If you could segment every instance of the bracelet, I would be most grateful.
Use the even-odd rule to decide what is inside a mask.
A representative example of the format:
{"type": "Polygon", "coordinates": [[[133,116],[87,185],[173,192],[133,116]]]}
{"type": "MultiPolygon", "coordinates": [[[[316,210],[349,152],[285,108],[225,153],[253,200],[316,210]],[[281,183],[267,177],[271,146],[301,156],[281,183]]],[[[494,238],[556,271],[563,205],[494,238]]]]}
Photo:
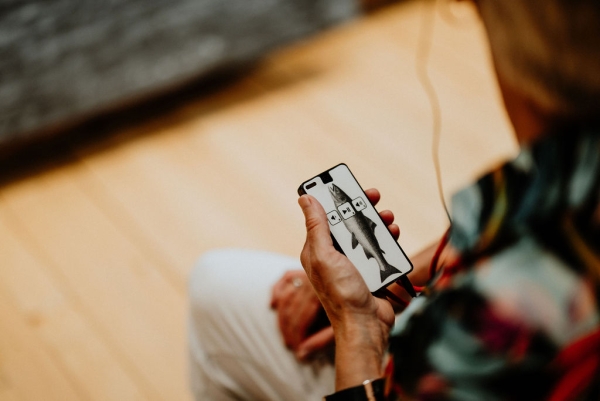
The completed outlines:
{"type": "Polygon", "coordinates": [[[384,378],[373,380],[366,380],[361,385],[342,390],[323,398],[324,401],[385,401],[385,396],[384,392],[386,379],[384,378]]]}

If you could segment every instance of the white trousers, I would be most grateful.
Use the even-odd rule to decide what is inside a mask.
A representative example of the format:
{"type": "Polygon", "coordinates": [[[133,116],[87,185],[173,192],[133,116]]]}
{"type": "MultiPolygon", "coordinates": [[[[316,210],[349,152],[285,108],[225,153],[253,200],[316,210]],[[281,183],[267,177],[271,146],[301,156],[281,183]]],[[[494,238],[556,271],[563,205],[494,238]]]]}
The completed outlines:
{"type": "Polygon", "coordinates": [[[232,249],[209,252],[200,259],[190,277],[190,302],[189,341],[191,385],[196,401],[247,400],[307,401],[318,400],[334,391],[334,369],[331,363],[324,358],[308,364],[300,364],[285,346],[278,327],[276,314],[269,306],[272,287],[286,270],[301,269],[298,259],[271,253],[232,249]]]}

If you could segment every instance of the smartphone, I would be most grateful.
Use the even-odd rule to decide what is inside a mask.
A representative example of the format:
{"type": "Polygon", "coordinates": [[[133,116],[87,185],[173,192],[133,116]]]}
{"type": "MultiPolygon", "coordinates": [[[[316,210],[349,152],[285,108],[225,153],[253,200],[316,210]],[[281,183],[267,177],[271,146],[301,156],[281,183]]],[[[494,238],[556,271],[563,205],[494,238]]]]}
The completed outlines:
{"type": "Polygon", "coordinates": [[[393,237],[350,170],[347,165],[342,163],[302,183],[298,190],[299,195],[308,194],[316,198],[325,210],[329,224],[330,232],[336,249],[347,256],[360,272],[370,291],[374,293],[403,277],[412,270],[412,264],[400,246],[393,237]]]}

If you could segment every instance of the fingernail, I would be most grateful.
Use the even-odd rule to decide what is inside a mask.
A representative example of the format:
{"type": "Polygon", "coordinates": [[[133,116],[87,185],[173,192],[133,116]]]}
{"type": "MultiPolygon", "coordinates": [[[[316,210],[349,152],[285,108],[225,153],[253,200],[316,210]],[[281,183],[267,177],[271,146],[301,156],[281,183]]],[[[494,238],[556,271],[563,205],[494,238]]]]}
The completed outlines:
{"type": "Polygon", "coordinates": [[[299,204],[303,209],[310,206],[311,202],[310,197],[306,195],[302,195],[299,199],[299,204]]]}

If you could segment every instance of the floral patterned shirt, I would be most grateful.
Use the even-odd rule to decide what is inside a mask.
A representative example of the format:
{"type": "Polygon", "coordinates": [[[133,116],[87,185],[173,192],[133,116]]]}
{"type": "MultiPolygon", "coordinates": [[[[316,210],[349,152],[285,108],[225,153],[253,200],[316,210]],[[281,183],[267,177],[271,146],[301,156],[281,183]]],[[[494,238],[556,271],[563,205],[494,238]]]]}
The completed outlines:
{"type": "Polygon", "coordinates": [[[421,296],[415,299],[398,318],[390,337],[390,361],[386,372],[389,378],[386,395],[391,400],[600,400],[600,316],[599,312],[600,266],[600,129],[585,127],[572,127],[549,136],[529,148],[523,148],[517,158],[488,173],[471,186],[457,193],[452,200],[453,223],[449,232],[450,244],[461,254],[459,258],[439,268],[421,296]]]}

